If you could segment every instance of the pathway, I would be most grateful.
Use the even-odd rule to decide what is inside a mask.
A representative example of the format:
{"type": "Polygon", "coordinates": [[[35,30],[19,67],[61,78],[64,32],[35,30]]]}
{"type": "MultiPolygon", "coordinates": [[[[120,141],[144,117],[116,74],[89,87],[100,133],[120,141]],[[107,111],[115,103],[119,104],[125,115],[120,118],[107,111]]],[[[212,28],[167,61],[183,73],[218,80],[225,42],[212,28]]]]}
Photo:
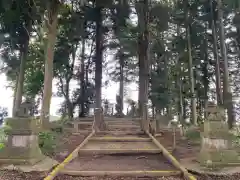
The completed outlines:
{"type": "MultiPolygon", "coordinates": [[[[138,121],[135,120],[120,119],[106,120],[108,131],[95,133],[94,131],[85,139],[83,143],[76,148],[74,152],[67,157],[49,176],[44,179],[47,180],[52,180],[58,173],[76,176],[111,176],[140,177],[160,177],[173,176],[184,177],[184,179],[195,180],[196,178],[189,174],[186,169],[181,166],[159,142],[152,136],[148,133],[145,133],[141,131],[138,121]]],[[[79,127],[84,126],[90,130],[91,122],[84,121],[84,122],[74,124],[75,129],[77,132],[79,127]]]]}

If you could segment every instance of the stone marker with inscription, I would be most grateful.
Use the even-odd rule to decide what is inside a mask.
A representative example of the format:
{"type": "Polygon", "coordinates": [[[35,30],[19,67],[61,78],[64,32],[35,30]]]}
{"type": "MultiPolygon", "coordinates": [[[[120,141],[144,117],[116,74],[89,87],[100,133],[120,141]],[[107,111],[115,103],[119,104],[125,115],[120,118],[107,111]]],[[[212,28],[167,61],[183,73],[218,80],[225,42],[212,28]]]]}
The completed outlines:
{"type": "Polygon", "coordinates": [[[222,167],[228,165],[232,163],[237,163],[238,161],[238,154],[234,148],[232,143],[233,137],[229,131],[227,122],[225,120],[225,116],[224,109],[221,108],[212,103],[209,103],[207,108],[208,118],[205,120],[201,134],[202,138],[201,146],[201,150],[198,158],[201,165],[206,167],[213,168],[222,167]]]}
{"type": "Polygon", "coordinates": [[[30,111],[29,107],[26,106],[25,107],[23,103],[19,110],[17,115],[18,117],[11,118],[7,118],[6,120],[6,124],[10,129],[6,132],[7,136],[7,137],[4,148],[0,150],[0,163],[13,164],[33,164],[45,158],[40,149],[38,143],[38,134],[40,130],[40,123],[38,119],[31,117],[30,118],[29,111],[30,111]]]}

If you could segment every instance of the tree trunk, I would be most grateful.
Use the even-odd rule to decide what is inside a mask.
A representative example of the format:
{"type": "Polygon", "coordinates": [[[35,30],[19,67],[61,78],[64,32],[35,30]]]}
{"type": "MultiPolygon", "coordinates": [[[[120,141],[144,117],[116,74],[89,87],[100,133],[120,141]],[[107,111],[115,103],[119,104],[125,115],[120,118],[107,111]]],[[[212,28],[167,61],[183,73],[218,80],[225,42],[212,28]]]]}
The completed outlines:
{"type": "Polygon", "coordinates": [[[15,108],[16,110],[15,106],[16,97],[17,89],[18,84],[17,86],[18,82],[18,73],[16,73],[16,80],[14,89],[13,98],[13,102],[12,115],[14,118],[15,108]]]}
{"type": "Polygon", "coordinates": [[[119,60],[120,61],[119,65],[120,63],[120,78],[119,89],[120,105],[120,116],[123,116],[123,106],[124,90],[124,74],[123,70],[124,66],[124,57],[121,56],[119,60]]]}
{"type": "Polygon", "coordinates": [[[48,31],[47,38],[47,46],[45,52],[45,65],[44,82],[44,86],[42,103],[40,119],[41,119],[42,126],[47,128],[48,127],[50,112],[50,108],[52,93],[52,88],[53,72],[53,68],[54,50],[57,33],[57,29],[58,19],[57,17],[59,8],[59,4],[55,2],[51,3],[49,3],[48,12],[48,20],[46,20],[47,27],[48,31]]]}
{"type": "Polygon", "coordinates": [[[179,97],[178,104],[179,110],[178,119],[181,124],[184,124],[183,113],[183,102],[182,89],[181,74],[181,63],[179,62],[179,58],[177,61],[177,65],[180,67],[179,70],[177,77],[176,86],[177,84],[176,88],[178,89],[178,99],[179,97]]]}
{"type": "Polygon", "coordinates": [[[97,18],[98,16],[96,23],[96,56],[95,67],[96,65],[95,72],[95,80],[96,98],[96,108],[99,108],[99,110],[102,106],[102,101],[101,97],[102,89],[101,91],[102,85],[102,72],[103,54],[103,45],[102,28],[102,14],[101,12],[102,8],[97,6],[96,8],[97,14],[97,18]]]}
{"type": "MultiPolygon", "coordinates": [[[[176,63],[177,67],[175,67],[180,69],[177,72],[177,74],[176,79],[177,77],[176,84],[176,88],[178,91],[178,100],[177,104],[178,110],[178,120],[182,125],[184,124],[183,111],[183,103],[182,86],[182,79],[181,75],[182,71],[181,65],[179,51],[178,53],[178,57],[177,55],[176,63]]],[[[180,32],[180,28],[178,24],[177,26],[177,36],[179,36],[180,32]]]]}
{"type": "Polygon", "coordinates": [[[69,99],[67,101],[67,109],[68,117],[71,121],[73,118],[74,113],[74,109],[73,105],[69,99]]]}
{"type": "Polygon", "coordinates": [[[224,62],[224,69],[223,86],[224,106],[226,107],[228,115],[228,124],[230,129],[233,127],[235,120],[234,110],[232,98],[232,93],[230,88],[229,79],[229,74],[228,63],[227,52],[225,42],[225,35],[223,21],[223,12],[222,8],[223,8],[221,0],[218,0],[218,15],[220,31],[220,38],[221,52],[224,62]]]}
{"type": "Polygon", "coordinates": [[[93,128],[97,131],[106,129],[106,124],[104,123],[103,114],[102,116],[103,111],[102,106],[102,73],[103,53],[103,40],[102,21],[102,7],[98,5],[98,2],[100,1],[96,1],[97,20],[96,21],[96,45],[95,72],[95,86],[96,92],[95,97],[96,95],[96,101],[95,118],[93,128]]]}
{"type": "Polygon", "coordinates": [[[17,85],[16,90],[15,103],[14,101],[13,117],[15,117],[16,116],[22,102],[23,91],[24,81],[25,68],[26,66],[28,52],[29,42],[29,37],[32,27],[32,20],[29,20],[29,22],[27,22],[27,28],[25,32],[25,41],[22,45],[20,55],[21,53],[21,60],[19,72],[17,81],[16,85],[17,85]]]}
{"type": "Polygon", "coordinates": [[[82,42],[82,52],[80,72],[80,76],[81,90],[81,95],[82,99],[80,107],[81,111],[80,115],[78,116],[83,117],[86,115],[85,112],[85,105],[86,99],[85,94],[86,86],[84,77],[85,79],[85,37],[83,37],[82,42]]]}
{"type": "Polygon", "coordinates": [[[149,76],[149,69],[148,48],[148,41],[149,37],[148,28],[148,0],[140,0],[139,3],[140,10],[138,13],[138,19],[140,33],[139,34],[138,50],[139,66],[139,109],[140,117],[142,117],[142,129],[145,131],[149,131],[149,127],[148,110],[147,103],[148,105],[148,96],[149,76]]]}
{"type": "Polygon", "coordinates": [[[183,99],[183,120],[185,121],[187,118],[187,107],[188,103],[187,103],[186,99],[183,99]]]}
{"type": "Polygon", "coordinates": [[[195,83],[193,69],[192,54],[191,39],[190,25],[188,21],[189,21],[188,14],[187,4],[188,2],[186,0],[186,8],[185,10],[187,11],[186,16],[186,33],[188,48],[188,52],[189,58],[188,65],[189,77],[191,89],[190,88],[191,94],[191,120],[192,124],[197,125],[197,115],[196,106],[195,83]]]}
{"type": "MultiPolygon", "coordinates": [[[[164,57],[164,66],[165,82],[166,82],[165,85],[165,89],[166,89],[168,94],[170,94],[171,89],[170,91],[169,79],[168,74],[169,76],[168,63],[168,59],[166,54],[164,57]]],[[[172,110],[171,101],[169,97],[168,96],[168,100],[166,108],[167,112],[167,114],[170,118],[172,115],[172,110]]]]}
{"type": "Polygon", "coordinates": [[[212,0],[210,1],[211,13],[211,25],[213,40],[213,52],[214,58],[216,62],[215,63],[215,70],[216,86],[216,92],[217,104],[221,106],[222,104],[223,106],[223,101],[221,83],[221,77],[219,63],[220,62],[219,59],[218,51],[217,38],[215,23],[214,14],[213,4],[212,0]]]}
{"type": "Polygon", "coordinates": [[[206,110],[208,102],[208,92],[209,88],[208,71],[208,66],[209,62],[208,55],[208,44],[207,33],[207,29],[206,27],[205,33],[204,48],[203,46],[204,50],[204,62],[202,70],[203,72],[203,77],[204,93],[204,109],[205,109],[204,113],[204,117],[207,118],[206,110]]]}

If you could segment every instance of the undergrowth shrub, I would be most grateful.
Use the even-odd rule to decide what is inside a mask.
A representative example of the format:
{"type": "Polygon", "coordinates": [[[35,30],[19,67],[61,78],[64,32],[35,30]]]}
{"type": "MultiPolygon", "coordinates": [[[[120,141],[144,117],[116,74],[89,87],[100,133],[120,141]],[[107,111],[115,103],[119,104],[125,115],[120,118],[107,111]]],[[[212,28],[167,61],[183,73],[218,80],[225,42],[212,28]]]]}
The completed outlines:
{"type": "Polygon", "coordinates": [[[68,124],[71,120],[69,118],[65,117],[66,118],[62,118],[57,121],[52,122],[51,125],[52,123],[51,128],[51,130],[58,133],[63,133],[64,129],[64,127],[68,125],[68,124]]]}
{"type": "Polygon", "coordinates": [[[0,150],[4,147],[5,133],[2,127],[0,130],[0,150]]]}
{"type": "Polygon", "coordinates": [[[199,142],[201,139],[201,134],[199,130],[197,129],[189,129],[188,131],[187,129],[185,135],[188,140],[195,142],[199,142]]]}
{"type": "Polygon", "coordinates": [[[10,130],[10,127],[6,125],[4,125],[4,126],[0,128],[0,150],[4,148],[6,139],[7,138],[7,134],[5,134],[9,131],[7,130],[10,130]]]}
{"type": "Polygon", "coordinates": [[[235,128],[230,131],[233,136],[233,145],[237,148],[238,148],[240,152],[240,126],[236,126],[235,128]]]}
{"type": "Polygon", "coordinates": [[[40,132],[39,135],[39,146],[41,150],[44,154],[50,156],[48,155],[53,155],[55,151],[57,144],[57,135],[59,135],[55,132],[51,131],[46,131],[44,132],[40,132]]]}

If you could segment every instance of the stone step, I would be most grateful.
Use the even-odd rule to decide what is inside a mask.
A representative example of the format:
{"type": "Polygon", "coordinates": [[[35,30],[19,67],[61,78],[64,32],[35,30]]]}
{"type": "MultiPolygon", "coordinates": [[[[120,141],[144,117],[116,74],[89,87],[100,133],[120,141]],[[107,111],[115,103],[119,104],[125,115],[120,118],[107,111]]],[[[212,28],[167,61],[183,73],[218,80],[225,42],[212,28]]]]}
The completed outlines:
{"type": "Polygon", "coordinates": [[[108,124],[106,125],[110,128],[140,128],[140,125],[135,124],[137,125],[133,124],[108,124]]]}
{"type": "Polygon", "coordinates": [[[178,171],[178,169],[171,164],[162,154],[133,154],[129,155],[123,154],[118,154],[116,155],[85,155],[87,156],[82,155],[73,159],[70,163],[66,165],[62,172],[66,173],[72,173],[68,175],[89,176],[100,176],[104,175],[121,176],[153,176],[157,174],[160,176],[168,176],[168,174],[174,175],[172,171],[178,171]],[[156,174],[153,172],[158,172],[156,174]],[[163,173],[167,171],[168,173],[163,173]]]}
{"type": "Polygon", "coordinates": [[[139,142],[135,141],[134,143],[132,142],[119,142],[95,141],[89,141],[86,145],[82,147],[82,148],[79,152],[79,154],[131,154],[146,153],[150,153],[150,154],[154,153],[159,153],[161,152],[157,146],[152,142],[139,142]]]}
{"type": "Polygon", "coordinates": [[[152,141],[151,138],[144,137],[132,136],[123,136],[121,137],[117,136],[113,136],[105,135],[103,136],[93,137],[89,140],[92,141],[100,141],[115,142],[150,142],[152,141]]]}
{"type": "Polygon", "coordinates": [[[114,136],[120,136],[131,135],[135,135],[139,136],[141,135],[145,135],[144,131],[140,130],[132,130],[128,131],[130,130],[126,131],[119,130],[117,131],[113,131],[109,130],[111,131],[103,131],[97,132],[97,136],[109,135],[114,136]]]}
{"type": "Polygon", "coordinates": [[[109,155],[113,154],[111,155],[118,154],[126,154],[130,155],[135,154],[158,154],[162,152],[158,149],[83,149],[79,151],[79,155],[81,156],[82,155],[100,155],[100,154],[105,155],[109,155]]]}
{"type": "MultiPolygon", "coordinates": [[[[140,126],[140,124],[139,123],[125,122],[106,122],[107,126],[111,128],[119,127],[119,128],[123,127],[124,128],[128,127],[131,128],[139,128],[140,126]]],[[[83,128],[87,128],[92,127],[93,123],[91,122],[92,123],[86,122],[72,122],[67,125],[70,127],[75,128],[79,128],[79,129],[83,128]]]]}
{"type": "Polygon", "coordinates": [[[85,176],[89,176],[93,177],[95,176],[100,177],[104,176],[119,177],[158,177],[175,176],[183,174],[180,172],[182,171],[174,170],[152,170],[154,171],[148,170],[129,171],[85,171],[67,170],[65,169],[60,172],[62,174],[73,176],[80,176],[84,177],[85,176]]]}
{"type": "MultiPolygon", "coordinates": [[[[119,136],[131,135],[135,135],[139,136],[139,135],[141,136],[146,134],[141,130],[124,130],[126,131],[120,130],[110,130],[108,131],[103,131],[97,132],[97,135],[100,136],[108,135],[119,136]]],[[[74,132],[74,129],[70,128],[64,128],[64,130],[71,132],[73,132],[71,133],[75,135],[82,134],[88,134],[93,130],[89,128],[90,129],[79,130],[78,132],[74,132]]]]}

